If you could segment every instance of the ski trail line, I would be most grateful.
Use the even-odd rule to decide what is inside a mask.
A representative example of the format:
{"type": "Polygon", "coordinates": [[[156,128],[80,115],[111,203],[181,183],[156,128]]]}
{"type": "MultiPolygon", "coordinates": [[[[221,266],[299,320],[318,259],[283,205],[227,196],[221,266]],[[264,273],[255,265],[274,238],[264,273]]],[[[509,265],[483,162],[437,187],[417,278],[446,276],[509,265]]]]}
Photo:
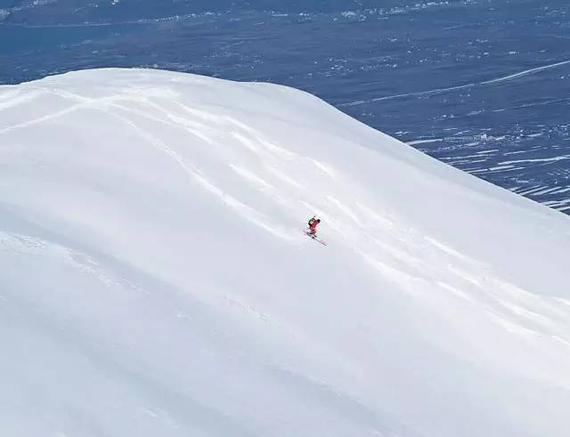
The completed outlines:
{"type": "Polygon", "coordinates": [[[526,76],[534,74],[547,70],[570,64],[570,60],[563,61],[538,67],[526,70],[497,78],[475,83],[471,83],[443,88],[438,88],[430,90],[399,94],[388,96],[374,98],[366,100],[361,100],[339,104],[336,106],[341,107],[348,107],[381,101],[409,97],[418,97],[428,95],[445,93],[445,92],[471,88],[505,82],[517,79],[526,76]]]}

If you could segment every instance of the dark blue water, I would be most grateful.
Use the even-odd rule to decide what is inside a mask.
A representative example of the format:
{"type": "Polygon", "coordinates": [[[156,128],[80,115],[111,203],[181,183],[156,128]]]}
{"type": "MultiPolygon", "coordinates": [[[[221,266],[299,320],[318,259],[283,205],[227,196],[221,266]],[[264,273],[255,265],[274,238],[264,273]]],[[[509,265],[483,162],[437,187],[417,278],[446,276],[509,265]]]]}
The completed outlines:
{"type": "Polygon", "coordinates": [[[145,67],[185,71],[230,79],[281,83],[310,91],[362,121],[392,135],[441,160],[501,186],[570,214],[570,3],[566,1],[512,0],[416,1],[283,0],[232,1],[172,0],[62,0],[0,1],[0,83],[16,83],[70,70],[106,66],[145,67]]]}

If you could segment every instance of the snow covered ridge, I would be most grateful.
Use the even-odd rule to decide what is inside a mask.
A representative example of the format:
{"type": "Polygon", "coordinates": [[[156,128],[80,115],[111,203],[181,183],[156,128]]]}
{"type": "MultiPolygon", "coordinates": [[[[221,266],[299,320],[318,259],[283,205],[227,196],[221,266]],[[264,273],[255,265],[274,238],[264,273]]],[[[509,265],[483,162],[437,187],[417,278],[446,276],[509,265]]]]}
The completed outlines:
{"type": "Polygon", "coordinates": [[[567,437],[570,396],[570,295],[567,278],[570,248],[570,218],[440,163],[352,119],[307,93],[275,85],[231,82],[172,72],[110,69],[76,72],[0,89],[0,435],[21,437],[202,436],[567,437]],[[329,245],[321,246],[302,234],[306,221],[313,213],[322,216],[319,234],[329,245]]]}

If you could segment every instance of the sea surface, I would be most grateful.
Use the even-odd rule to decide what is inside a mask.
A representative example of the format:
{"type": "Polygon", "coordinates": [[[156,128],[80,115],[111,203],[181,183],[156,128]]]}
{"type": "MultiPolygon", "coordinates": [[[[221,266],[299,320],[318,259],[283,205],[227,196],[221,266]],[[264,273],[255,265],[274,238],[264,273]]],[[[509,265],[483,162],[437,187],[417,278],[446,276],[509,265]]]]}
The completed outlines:
{"type": "Polygon", "coordinates": [[[570,1],[527,0],[397,1],[303,0],[213,1],[197,0],[0,0],[0,84],[12,84],[73,70],[98,67],[139,67],[168,69],[244,81],[266,81],[298,87],[315,94],[363,122],[389,134],[442,161],[563,212],[570,213],[570,1]]]}

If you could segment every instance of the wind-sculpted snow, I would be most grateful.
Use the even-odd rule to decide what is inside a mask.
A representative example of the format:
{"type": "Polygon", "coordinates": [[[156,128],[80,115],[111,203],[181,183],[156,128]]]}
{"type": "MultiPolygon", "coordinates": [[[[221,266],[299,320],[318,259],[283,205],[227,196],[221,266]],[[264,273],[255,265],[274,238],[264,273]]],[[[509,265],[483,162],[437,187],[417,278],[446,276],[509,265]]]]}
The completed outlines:
{"type": "Polygon", "coordinates": [[[569,217],[458,171],[354,120],[308,94],[288,88],[258,83],[236,83],[170,72],[112,69],[78,72],[0,89],[0,420],[2,436],[205,436],[566,437],[570,399],[570,295],[566,277],[570,247],[569,217]],[[324,219],[318,233],[329,245],[318,245],[302,233],[307,218],[316,213],[324,219]]]}

